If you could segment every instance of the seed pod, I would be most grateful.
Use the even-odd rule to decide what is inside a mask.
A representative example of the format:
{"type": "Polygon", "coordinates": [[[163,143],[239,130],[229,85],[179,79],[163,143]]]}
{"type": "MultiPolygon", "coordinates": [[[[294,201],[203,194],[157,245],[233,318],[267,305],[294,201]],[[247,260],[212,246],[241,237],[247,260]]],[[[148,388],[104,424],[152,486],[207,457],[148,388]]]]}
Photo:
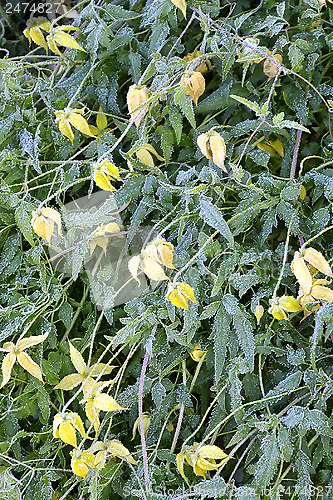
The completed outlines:
{"type": "Polygon", "coordinates": [[[147,86],[143,85],[139,86],[135,84],[130,86],[127,95],[127,103],[129,112],[134,120],[136,127],[138,128],[140,123],[148,111],[148,106],[144,106],[138,110],[135,109],[147,101],[148,97],[148,90],[147,86]]]}
{"type": "Polygon", "coordinates": [[[191,97],[195,105],[197,105],[198,100],[200,96],[204,93],[205,89],[205,80],[202,74],[197,71],[192,71],[194,72],[189,72],[183,75],[180,82],[180,86],[185,87],[185,94],[191,97]]]}
{"type": "Polygon", "coordinates": [[[224,171],[227,173],[224,163],[226,155],[226,147],[225,142],[221,135],[214,130],[209,131],[209,132],[199,135],[197,139],[197,143],[201,151],[205,157],[211,160],[224,171]]]}
{"type": "Polygon", "coordinates": [[[310,263],[313,267],[320,271],[324,274],[333,278],[333,274],[330,266],[328,262],[321,253],[313,248],[310,247],[305,249],[303,256],[306,261],[310,263]]]}

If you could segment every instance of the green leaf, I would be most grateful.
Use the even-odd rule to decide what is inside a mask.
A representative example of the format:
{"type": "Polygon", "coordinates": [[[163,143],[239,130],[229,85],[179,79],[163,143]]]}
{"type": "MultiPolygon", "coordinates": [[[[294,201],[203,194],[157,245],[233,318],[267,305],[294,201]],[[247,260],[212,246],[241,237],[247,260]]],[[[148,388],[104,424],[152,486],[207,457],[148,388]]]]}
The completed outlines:
{"type": "Polygon", "coordinates": [[[173,128],[176,136],[177,142],[178,145],[179,143],[181,138],[183,123],[182,115],[179,112],[175,107],[169,107],[168,112],[169,110],[169,121],[173,128]]]}
{"type": "Polygon", "coordinates": [[[270,483],[275,473],[277,468],[280,461],[280,454],[276,435],[275,433],[265,437],[262,441],[261,448],[262,454],[259,459],[257,463],[255,475],[255,480],[258,488],[266,488],[270,483]]]}
{"type": "Polygon", "coordinates": [[[160,126],[161,130],[161,146],[163,150],[163,155],[165,159],[166,162],[169,162],[174,148],[174,136],[173,131],[169,128],[162,126],[160,126]]]}
{"type": "Polygon", "coordinates": [[[243,104],[256,113],[257,117],[261,115],[261,109],[259,105],[255,102],[253,102],[245,98],[235,95],[230,95],[230,97],[234,99],[243,104]]]}
{"type": "Polygon", "coordinates": [[[32,228],[31,221],[31,211],[28,211],[25,204],[23,203],[16,208],[15,213],[15,220],[20,230],[28,242],[33,246],[34,244],[34,232],[32,228]]]}
{"type": "Polygon", "coordinates": [[[174,98],[175,104],[179,105],[180,108],[185,117],[186,117],[191,125],[194,129],[196,128],[196,124],[193,107],[193,103],[191,97],[185,94],[185,88],[180,87],[180,88],[176,90],[174,94],[174,98]]]}
{"type": "Polygon", "coordinates": [[[231,319],[229,315],[226,312],[222,305],[216,315],[213,326],[214,344],[215,373],[215,383],[218,384],[222,376],[225,361],[227,352],[227,345],[229,337],[228,332],[229,332],[231,319]]]}
{"type": "Polygon", "coordinates": [[[234,253],[234,254],[223,262],[220,266],[218,271],[218,275],[211,292],[211,297],[217,295],[222,287],[227,278],[231,275],[233,271],[239,262],[240,256],[238,253],[234,253]]]}
{"type": "Polygon", "coordinates": [[[206,198],[202,197],[200,199],[200,207],[201,207],[199,215],[205,222],[220,233],[229,243],[230,247],[234,248],[234,239],[230,229],[227,223],[224,219],[220,210],[206,198]]]}

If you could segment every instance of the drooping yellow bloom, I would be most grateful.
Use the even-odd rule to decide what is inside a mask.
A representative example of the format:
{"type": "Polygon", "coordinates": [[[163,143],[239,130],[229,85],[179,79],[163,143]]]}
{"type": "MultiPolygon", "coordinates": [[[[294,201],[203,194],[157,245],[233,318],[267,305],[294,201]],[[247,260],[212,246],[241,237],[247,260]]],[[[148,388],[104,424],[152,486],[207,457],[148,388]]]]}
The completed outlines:
{"type": "Polygon", "coordinates": [[[101,106],[100,105],[99,110],[96,119],[96,126],[93,125],[89,125],[90,132],[96,137],[100,138],[104,134],[110,130],[112,129],[108,128],[107,127],[107,118],[101,106]]]}
{"type": "Polygon", "coordinates": [[[312,284],[312,277],[308,267],[306,264],[304,257],[299,253],[301,252],[295,251],[293,260],[291,264],[291,269],[304,292],[304,293],[308,294],[311,288],[312,284]]]}
{"type": "MultiPolygon", "coordinates": [[[[109,241],[108,235],[121,232],[117,223],[112,222],[105,225],[101,224],[93,231],[92,236],[93,240],[89,240],[90,250],[90,255],[92,255],[96,247],[97,246],[101,247],[104,251],[105,255],[109,241]]],[[[123,238],[123,235],[118,235],[117,238],[123,238]]]]}
{"type": "Polygon", "coordinates": [[[271,51],[268,51],[268,55],[269,55],[275,60],[277,64],[275,64],[270,60],[266,58],[263,65],[263,71],[265,75],[269,77],[269,80],[273,78],[278,74],[279,70],[278,64],[280,66],[282,63],[283,59],[281,55],[279,54],[274,54],[273,55],[271,51]]]}
{"type": "Polygon", "coordinates": [[[184,471],[184,467],[185,463],[189,464],[193,469],[195,475],[205,477],[206,472],[212,470],[217,470],[221,464],[230,458],[224,451],[217,446],[213,445],[206,445],[202,446],[198,443],[194,443],[194,446],[185,447],[185,449],[177,455],[176,460],[177,468],[184,480],[189,484],[184,471]],[[217,464],[216,460],[222,460],[217,464]]]}
{"type": "MultiPolygon", "coordinates": [[[[202,62],[199,66],[195,68],[195,71],[197,71],[203,74],[209,71],[211,67],[211,63],[209,59],[206,59],[208,60],[202,62]]],[[[192,53],[188,53],[187,55],[183,57],[183,60],[189,62],[201,56],[202,54],[200,50],[197,50],[192,53]]]]}
{"type": "Polygon", "coordinates": [[[136,109],[148,100],[148,90],[147,86],[143,85],[139,85],[133,84],[129,88],[127,95],[127,104],[129,112],[138,130],[138,128],[140,123],[145,116],[148,111],[148,106],[144,106],[139,109],[136,109]]]}
{"type": "Polygon", "coordinates": [[[316,269],[324,274],[333,278],[333,275],[332,270],[329,263],[328,262],[320,252],[311,247],[305,249],[302,255],[303,255],[305,261],[307,262],[316,269]]]}
{"type": "Polygon", "coordinates": [[[290,296],[285,296],[285,295],[279,298],[277,297],[269,300],[270,306],[268,312],[273,315],[274,318],[280,320],[284,319],[284,320],[288,319],[286,312],[297,312],[303,310],[299,303],[294,297],[290,296]]]}
{"type": "Polygon", "coordinates": [[[116,188],[112,185],[110,181],[116,181],[114,180],[122,181],[119,172],[118,168],[107,159],[106,159],[101,163],[97,162],[93,167],[94,176],[94,180],[97,186],[104,190],[109,191],[116,191],[116,188]]]}
{"type": "Polygon", "coordinates": [[[71,462],[71,467],[75,475],[85,478],[87,475],[90,469],[95,469],[95,458],[93,454],[87,450],[88,451],[82,451],[74,449],[69,453],[72,457],[71,462]]]}
{"type": "Polygon", "coordinates": [[[258,304],[259,305],[256,305],[254,313],[257,321],[258,326],[259,324],[264,312],[264,309],[262,305],[258,304]]]}
{"type": "Polygon", "coordinates": [[[138,283],[140,286],[140,281],[138,277],[137,277],[139,269],[143,271],[151,280],[158,281],[165,280],[169,280],[168,276],[166,276],[163,269],[160,264],[150,257],[142,255],[138,256],[135,256],[130,259],[128,263],[128,268],[132,276],[138,283]]]}
{"type": "Polygon", "coordinates": [[[152,154],[160,161],[164,161],[164,158],[158,154],[154,147],[149,144],[144,144],[139,150],[135,152],[135,154],[141,161],[143,163],[149,166],[154,166],[154,160],[152,154]]]}
{"type": "Polygon", "coordinates": [[[299,195],[301,200],[304,200],[306,196],[307,192],[305,187],[302,183],[301,188],[300,195],[299,195]]]}
{"type": "Polygon", "coordinates": [[[70,26],[58,26],[51,29],[50,33],[47,37],[47,44],[51,51],[56,54],[61,56],[65,55],[59,50],[58,46],[63,46],[69,48],[73,48],[81,51],[86,52],[71,35],[65,32],[68,31],[77,31],[77,28],[70,26]]]}
{"type": "Polygon", "coordinates": [[[210,130],[209,132],[205,133],[199,135],[197,139],[197,143],[203,155],[208,159],[221,168],[227,173],[226,168],[224,164],[226,156],[226,148],[225,141],[219,133],[214,130],[210,130]]]}
{"type": "Polygon", "coordinates": [[[73,143],[74,138],[74,134],[72,130],[71,125],[78,130],[83,133],[91,137],[95,137],[90,130],[89,125],[85,119],[82,115],[84,112],[84,108],[80,109],[72,109],[67,107],[63,110],[59,110],[55,111],[56,119],[56,123],[58,123],[59,129],[62,134],[69,139],[73,143]]]}
{"type": "Polygon", "coordinates": [[[31,221],[32,227],[36,234],[44,239],[49,243],[52,235],[54,235],[54,225],[56,224],[58,228],[58,233],[61,237],[61,216],[59,212],[54,209],[45,207],[40,210],[34,211],[32,213],[32,217],[31,221]]]}
{"type": "Polygon", "coordinates": [[[0,350],[7,353],[2,362],[2,378],[3,378],[0,389],[4,387],[10,379],[12,369],[16,361],[26,370],[32,375],[43,383],[42,373],[40,368],[25,351],[28,348],[41,343],[47,338],[49,332],[42,335],[27,337],[21,339],[15,344],[12,342],[6,342],[0,350]]]}
{"type": "Polygon", "coordinates": [[[200,361],[207,351],[207,350],[202,351],[199,344],[198,343],[190,353],[191,358],[195,361],[198,362],[200,361]]]}
{"type": "Polygon", "coordinates": [[[45,18],[32,18],[27,21],[27,25],[23,32],[24,36],[28,37],[29,43],[29,48],[33,40],[37,45],[38,45],[43,47],[47,52],[48,48],[46,41],[42,32],[42,30],[48,32],[50,31],[51,23],[45,18]]]}
{"type": "Polygon", "coordinates": [[[181,79],[180,84],[181,87],[185,87],[185,94],[191,97],[195,105],[197,105],[198,100],[200,96],[204,93],[205,89],[205,80],[202,74],[198,71],[192,71],[184,74],[181,79]]]}
{"type": "Polygon", "coordinates": [[[190,286],[185,283],[181,282],[176,285],[176,288],[170,283],[168,291],[166,295],[166,299],[170,301],[174,306],[188,310],[189,310],[188,305],[188,301],[190,300],[195,303],[198,304],[195,298],[194,291],[190,286]]]}
{"type": "Polygon", "coordinates": [[[187,4],[185,0],[171,0],[174,5],[178,8],[180,9],[183,14],[183,15],[186,20],[186,12],[187,4]]]}
{"type": "Polygon", "coordinates": [[[149,242],[142,253],[143,257],[148,257],[165,266],[170,269],[175,269],[172,263],[173,259],[174,245],[158,235],[155,239],[149,242]]]}
{"type": "MultiPolygon", "coordinates": [[[[150,414],[148,413],[143,413],[143,424],[144,432],[145,436],[147,436],[149,427],[151,420],[150,414]]],[[[135,422],[133,428],[132,440],[134,440],[136,435],[136,433],[138,430],[141,435],[141,431],[139,423],[139,417],[138,417],[135,422]]]]}
{"type": "Polygon", "coordinates": [[[95,458],[95,464],[100,470],[104,467],[107,459],[119,458],[128,462],[134,465],[138,464],[137,463],[127,448],[118,440],[107,440],[106,442],[98,441],[92,445],[88,451],[92,453],[96,453],[95,458]]]}
{"type": "Polygon", "coordinates": [[[101,377],[99,376],[110,374],[115,367],[113,366],[109,366],[103,363],[98,363],[93,365],[89,368],[86,364],[80,352],[69,342],[70,352],[70,357],[72,362],[78,373],[72,374],[64,377],[61,382],[54,387],[54,389],[70,390],[76,387],[80,384],[93,377],[101,377]]]}
{"type": "Polygon", "coordinates": [[[257,144],[257,147],[268,152],[269,152],[270,156],[274,156],[277,152],[283,159],[284,155],[284,147],[282,142],[278,139],[274,140],[276,141],[270,141],[267,143],[263,143],[261,142],[257,144]]]}
{"type": "Polygon", "coordinates": [[[305,293],[301,287],[297,299],[301,305],[304,310],[304,318],[305,318],[320,307],[323,303],[328,302],[333,302],[333,290],[324,285],[331,285],[331,281],[324,279],[317,279],[319,280],[314,280],[309,293],[305,293]],[[311,309],[308,305],[313,303],[314,305],[311,309]]]}
{"type": "Polygon", "coordinates": [[[106,386],[112,384],[114,381],[98,382],[90,379],[85,382],[83,388],[84,398],[80,402],[85,404],[85,411],[88,419],[94,426],[96,432],[97,432],[100,424],[99,418],[99,414],[100,410],[107,411],[107,412],[119,410],[126,410],[118,404],[116,400],[107,394],[101,392],[106,386]]]}
{"type": "Polygon", "coordinates": [[[77,413],[69,411],[70,412],[60,413],[56,414],[53,421],[53,436],[56,438],[60,438],[64,443],[69,444],[75,448],[77,448],[76,430],[84,438],[88,439],[92,439],[86,433],[84,429],[83,423],[80,417],[77,413]]]}

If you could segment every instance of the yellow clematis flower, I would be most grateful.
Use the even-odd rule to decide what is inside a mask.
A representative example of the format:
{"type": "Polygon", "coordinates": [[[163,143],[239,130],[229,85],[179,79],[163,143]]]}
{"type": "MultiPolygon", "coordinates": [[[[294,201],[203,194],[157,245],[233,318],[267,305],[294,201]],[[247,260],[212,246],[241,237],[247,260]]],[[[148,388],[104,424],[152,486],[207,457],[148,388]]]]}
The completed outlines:
{"type": "Polygon", "coordinates": [[[130,259],[128,263],[128,268],[132,276],[138,283],[140,286],[140,281],[138,277],[137,277],[139,269],[143,271],[150,279],[156,281],[169,280],[169,277],[165,275],[164,271],[160,264],[150,257],[149,256],[145,256],[142,254],[139,256],[135,256],[130,259]]]}
{"type": "Polygon", "coordinates": [[[101,410],[106,411],[113,411],[126,410],[118,404],[116,400],[107,394],[101,392],[106,386],[112,384],[114,381],[100,382],[96,382],[92,379],[88,379],[85,383],[83,387],[84,398],[79,402],[85,404],[85,411],[88,419],[94,426],[96,432],[97,432],[100,424],[99,417],[99,413],[101,410]]]}
{"type": "Polygon", "coordinates": [[[87,451],[81,451],[76,449],[69,452],[72,457],[71,462],[71,467],[75,475],[79,476],[85,479],[90,469],[95,469],[95,457],[91,452],[87,451]]]}
{"type": "MultiPolygon", "coordinates": [[[[209,71],[211,67],[211,63],[209,59],[206,59],[208,60],[202,62],[200,65],[195,68],[195,71],[197,71],[203,74],[209,71]]],[[[200,50],[197,50],[192,53],[189,53],[185,56],[182,58],[187,62],[189,62],[203,55],[200,50]]]]}
{"type": "Polygon", "coordinates": [[[330,277],[333,278],[333,273],[329,263],[328,262],[320,252],[311,247],[305,249],[302,255],[303,255],[304,260],[317,270],[321,272],[325,275],[330,277]]]}
{"type": "Polygon", "coordinates": [[[148,244],[142,253],[143,257],[148,257],[154,260],[158,263],[163,265],[170,269],[175,269],[172,263],[173,259],[174,245],[158,235],[155,239],[148,243],[148,244]]]}
{"type": "Polygon", "coordinates": [[[203,356],[207,353],[207,350],[202,351],[199,344],[198,343],[190,353],[190,354],[191,357],[194,361],[199,362],[203,356]]]}
{"type": "MultiPolygon", "coordinates": [[[[144,432],[145,436],[147,436],[149,427],[151,420],[150,414],[148,413],[143,413],[143,424],[144,432]]],[[[134,424],[133,429],[132,439],[130,440],[134,440],[136,436],[136,432],[138,431],[140,435],[141,433],[139,422],[139,418],[137,418],[134,424]]]]}
{"type": "Polygon", "coordinates": [[[190,286],[185,283],[181,282],[176,285],[176,287],[170,284],[166,295],[166,299],[170,301],[174,306],[188,310],[189,310],[188,305],[188,301],[190,300],[195,303],[198,304],[195,298],[194,291],[190,286]]]}
{"type": "Polygon", "coordinates": [[[90,125],[89,126],[90,132],[96,137],[100,138],[104,134],[110,130],[112,129],[108,128],[107,127],[107,118],[101,106],[100,105],[99,110],[96,119],[96,126],[90,125]]]}
{"type": "Polygon", "coordinates": [[[282,56],[279,54],[272,54],[272,52],[268,50],[268,55],[272,56],[272,57],[276,62],[278,64],[275,64],[268,59],[266,58],[263,65],[263,71],[265,75],[269,77],[269,80],[273,78],[278,74],[279,70],[278,65],[281,65],[283,60],[282,56]]]}
{"type": "Polygon", "coordinates": [[[118,440],[107,440],[106,442],[98,441],[92,445],[88,451],[92,453],[96,453],[95,458],[95,463],[98,468],[101,469],[105,466],[107,459],[119,458],[128,462],[134,465],[138,464],[137,463],[127,448],[118,440]]]}
{"type": "Polygon", "coordinates": [[[69,342],[70,352],[70,357],[72,362],[78,373],[68,375],[63,378],[61,382],[54,387],[54,389],[70,390],[85,382],[87,379],[91,379],[93,377],[101,377],[99,376],[110,374],[115,367],[116,366],[109,366],[103,363],[99,363],[95,364],[90,367],[87,366],[80,352],[69,342]]]}
{"type": "Polygon", "coordinates": [[[219,133],[214,130],[210,130],[209,132],[205,133],[199,135],[197,139],[197,143],[203,155],[208,159],[221,168],[227,173],[226,168],[224,164],[226,156],[226,148],[225,141],[219,133]]]}
{"type": "Polygon", "coordinates": [[[4,387],[10,379],[12,369],[16,361],[29,373],[43,383],[42,373],[40,368],[25,351],[28,348],[41,343],[47,338],[49,332],[42,335],[27,337],[21,339],[15,344],[12,342],[6,342],[0,350],[7,353],[2,362],[2,378],[3,378],[0,389],[4,387]]]}
{"type": "MultiPolygon", "coordinates": [[[[117,223],[112,222],[105,225],[101,224],[93,231],[92,236],[93,240],[89,240],[90,250],[90,255],[92,255],[96,247],[97,246],[101,247],[104,251],[105,255],[109,241],[108,235],[121,232],[121,231],[117,223]]],[[[118,235],[117,238],[123,238],[123,235],[118,235]]]]}
{"type": "Polygon", "coordinates": [[[181,87],[185,87],[185,94],[191,97],[195,105],[197,105],[198,100],[200,96],[204,93],[205,89],[205,80],[202,74],[198,71],[192,71],[184,74],[181,79],[180,84],[181,87]]]}
{"type": "Polygon", "coordinates": [[[187,4],[185,0],[171,0],[174,5],[179,9],[180,9],[185,19],[186,19],[186,12],[187,4]]]}
{"type": "Polygon", "coordinates": [[[51,238],[54,233],[54,225],[56,224],[58,228],[58,233],[61,237],[61,215],[57,210],[50,208],[45,207],[40,210],[34,211],[32,213],[31,225],[36,234],[44,239],[49,243],[51,238]]]}
{"type": "Polygon", "coordinates": [[[107,159],[101,163],[97,162],[93,167],[94,176],[94,180],[97,186],[104,190],[109,191],[116,191],[116,188],[112,185],[110,181],[119,180],[117,181],[122,181],[121,177],[120,177],[118,168],[107,159]]]}
{"type": "Polygon", "coordinates": [[[140,160],[140,161],[146,165],[150,166],[154,166],[154,160],[152,154],[159,160],[162,161],[166,160],[163,157],[158,154],[154,147],[149,144],[144,144],[139,150],[135,152],[135,154],[140,160]]]}
{"type": "Polygon", "coordinates": [[[224,451],[217,446],[213,445],[206,445],[202,446],[198,443],[194,443],[194,446],[185,447],[184,451],[179,453],[176,458],[176,462],[177,468],[181,475],[189,486],[189,483],[184,471],[185,462],[192,467],[195,475],[205,477],[207,471],[216,470],[220,467],[220,465],[230,458],[224,451]],[[222,460],[217,464],[216,460],[222,460]]]}
{"type": "Polygon", "coordinates": [[[32,18],[27,21],[27,25],[23,32],[24,36],[28,38],[29,42],[29,48],[33,40],[37,45],[38,45],[44,48],[47,53],[48,47],[46,41],[42,32],[42,30],[49,32],[51,27],[51,23],[45,18],[40,17],[38,18],[32,18]]]}
{"type": "Polygon", "coordinates": [[[56,118],[55,122],[59,124],[59,130],[65,137],[69,138],[72,143],[74,139],[74,135],[73,131],[71,127],[72,126],[81,132],[91,137],[95,137],[91,132],[88,123],[82,115],[84,112],[84,108],[78,109],[73,109],[68,107],[63,110],[59,110],[55,111],[56,118]]]}
{"type": "Polygon", "coordinates": [[[53,434],[54,438],[60,438],[64,443],[69,444],[75,448],[77,448],[76,430],[84,438],[88,439],[92,439],[86,433],[84,429],[83,423],[80,417],[77,413],[69,411],[70,412],[60,413],[56,414],[53,421],[53,434]]]}
{"type": "Polygon", "coordinates": [[[328,302],[333,302],[333,290],[324,285],[331,285],[331,280],[321,279],[314,280],[309,292],[310,293],[305,293],[301,287],[297,299],[301,305],[304,310],[304,319],[308,316],[314,311],[318,309],[323,303],[328,302]],[[308,305],[313,303],[315,305],[310,309],[308,305]]]}
{"type": "Polygon", "coordinates": [[[77,31],[77,28],[70,26],[58,26],[51,29],[50,33],[47,37],[47,44],[50,50],[54,53],[58,55],[63,56],[64,54],[59,50],[58,46],[63,46],[69,48],[73,48],[81,51],[86,52],[71,35],[65,32],[68,31],[77,31]]]}
{"type": "Polygon", "coordinates": [[[273,315],[274,318],[280,320],[284,319],[284,320],[288,319],[286,312],[297,312],[303,310],[299,303],[294,297],[290,296],[285,296],[285,295],[279,298],[273,298],[269,300],[270,306],[268,312],[273,315]]]}
{"type": "Polygon", "coordinates": [[[291,264],[291,269],[296,278],[304,292],[307,294],[309,293],[312,285],[312,276],[303,256],[297,250],[294,254],[293,260],[291,264]]]}
{"type": "Polygon", "coordinates": [[[267,143],[263,143],[261,142],[257,144],[257,147],[268,152],[269,152],[270,156],[274,156],[277,152],[283,159],[284,155],[284,147],[282,142],[278,139],[274,140],[276,141],[270,141],[267,143]]]}
{"type": "Polygon", "coordinates": [[[136,108],[140,106],[148,100],[148,90],[147,86],[143,85],[139,85],[133,84],[129,88],[127,95],[127,104],[129,112],[138,130],[138,128],[140,123],[147,113],[149,108],[148,106],[144,106],[137,110],[136,108]]]}
{"type": "Polygon", "coordinates": [[[258,326],[259,324],[264,312],[264,309],[262,305],[258,304],[259,305],[256,305],[254,313],[257,321],[258,326]]]}

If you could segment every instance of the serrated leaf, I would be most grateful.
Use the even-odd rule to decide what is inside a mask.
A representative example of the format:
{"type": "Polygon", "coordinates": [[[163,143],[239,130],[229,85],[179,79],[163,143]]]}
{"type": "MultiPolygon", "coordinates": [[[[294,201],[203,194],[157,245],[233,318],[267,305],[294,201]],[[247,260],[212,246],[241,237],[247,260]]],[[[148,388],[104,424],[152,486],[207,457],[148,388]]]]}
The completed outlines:
{"type": "Polygon", "coordinates": [[[182,112],[189,122],[194,129],[196,128],[196,124],[193,107],[193,103],[191,97],[187,95],[185,95],[185,90],[184,88],[180,88],[175,91],[174,98],[175,103],[179,106],[182,112]]]}
{"type": "Polygon", "coordinates": [[[257,463],[255,475],[255,480],[258,487],[263,489],[267,487],[272,479],[275,473],[277,468],[280,461],[280,453],[277,440],[276,434],[272,434],[265,437],[262,441],[261,448],[262,454],[257,463]]]}
{"type": "Polygon", "coordinates": [[[199,215],[206,223],[216,230],[228,241],[229,244],[233,249],[234,245],[234,239],[230,229],[227,223],[224,219],[220,210],[207,199],[202,197],[201,196],[200,203],[200,207],[201,207],[199,215]]]}
{"type": "Polygon", "coordinates": [[[176,136],[177,142],[178,145],[179,143],[181,138],[183,123],[182,115],[179,112],[175,107],[170,107],[169,110],[169,120],[174,130],[176,136]]]}
{"type": "Polygon", "coordinates": [[[258,116],[261,114],[261,110],[259,105],[255,102],[249,100],[245,98],[235,95],[230,95],[230,97],[234,99],[243,104],[256,113],[257,117],[258,116]]]}
{"type": "Polygon", "coordinates": [[[218,384],[222,376],[225,361],[227,352],[226,353],[229,336],[228,333],[229,332],[231,319],[222,305],[217,313],[213,324],[214,346],[215,379],[215,383],[218,384]]]}

